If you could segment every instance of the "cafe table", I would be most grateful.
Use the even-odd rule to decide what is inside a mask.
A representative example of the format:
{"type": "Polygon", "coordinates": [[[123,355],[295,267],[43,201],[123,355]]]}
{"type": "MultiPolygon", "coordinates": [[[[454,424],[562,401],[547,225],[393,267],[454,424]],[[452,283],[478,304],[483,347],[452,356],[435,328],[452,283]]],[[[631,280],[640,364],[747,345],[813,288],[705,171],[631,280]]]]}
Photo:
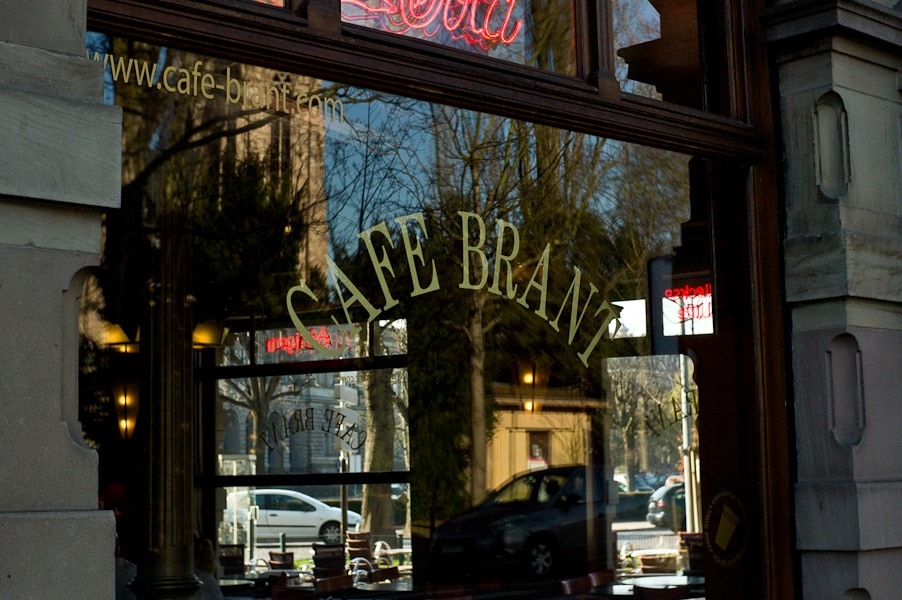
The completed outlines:
{"type": "Polygon", "coordinates": [[[629,585],[639,585],[643,587],[656,588],[662,588],[686,585],[691,587],[704,586],[705,580],[704,576],[693,575],[689,576],[685,575],[659,575],[637,576],[628,578],[621,580],[621,583],[629,585]]]}
{"type": "MultiPolygon", "coordinates": [[[[267,593],[270,578],[285,576],[295,578],[299,578],[299,582],[303,582],[311,574],[303,570],[253,570],[240,575],[219,579],[220,589],[225,597],[260,597],[260,593],[267,593]]],[[[312,583],[308,582],[307,587],[312,588],[312,583]]]]}
{"type": "Polygon", "coordinates": [[[221,578],[218,583],[223,596],[230,598],[255,598],[255,589],[257,585],[255,581],[251,579],[239,578],[237,577],[221,578]]]}
{"type": "Polygon", "coordinates": [[[651,588],[662,589],[681,586],[688,586],[691,597],[697,598],[704,594],[705,584],[705,580],[704,576],[694,575],[657,575],[637,576],[624,579],[619,582],[623,585],[627,585],[631,588],[638,586],[645,588],[651,588]]]}
{"type": "Polygon", "coordinates": [[[647,588],[657,588],[662,589],[671,587],[688,585],[691,594],[694,599],[701,598],[704,593],[704,577],[698,576],[672,575],[651,575],[643,576],[639,575],[618,580],[601,586],[593,587],[589,593],[582,595],[586,597],[608,598],[612,599],[621,598],[629,598],[634,596],[634,586],[638,585],[647,588]]]}

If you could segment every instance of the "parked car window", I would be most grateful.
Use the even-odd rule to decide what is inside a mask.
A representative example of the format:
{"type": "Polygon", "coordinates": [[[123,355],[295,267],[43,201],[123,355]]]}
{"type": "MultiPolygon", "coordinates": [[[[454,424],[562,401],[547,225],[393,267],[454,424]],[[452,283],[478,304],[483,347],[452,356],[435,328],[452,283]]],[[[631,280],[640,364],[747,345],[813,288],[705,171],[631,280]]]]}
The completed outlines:
{"type": "Polygon", "coordinates": [[[315,507],[299,499],[280,496],[280,509],[287,510],[309,512],[315,511],[315,507]]]}
{"type": "Polygon", "coordinates": [[[537,484],[536,478],[532,477],[524,477],[513,481],[509,484],[503,487],[496,493],[487,499],[485,504],[503,504],[517,502],[527,502],[533,497],[535,488],[537,484]]]}
{"type": "Polygon", "coordinates": [[[544,503],[555,498],[560,491],[564,482],[564,478],[559,476],[549,476],[544,478],[538,494],[537,501],[540,503],[544,503]]]}
{"type": "Polygon", "coordinates": [[[583,474],[578,474],[573,477],[567,483],[564,489],[564,495],[569,503],[584,503],[586,499],[586,482],[583,474]]]}

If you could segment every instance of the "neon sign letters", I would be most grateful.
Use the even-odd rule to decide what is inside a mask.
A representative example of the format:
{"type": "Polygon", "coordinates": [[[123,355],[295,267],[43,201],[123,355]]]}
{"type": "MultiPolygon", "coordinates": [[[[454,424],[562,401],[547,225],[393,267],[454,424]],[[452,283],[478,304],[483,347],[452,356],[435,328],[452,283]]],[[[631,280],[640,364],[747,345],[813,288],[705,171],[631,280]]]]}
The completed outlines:
{"type": "Polygon", "coordinates": [[[687,285],[665,289],[663,293],[664,334],[669,336],[713,333],[713,299],[711,282],[698,285],[687,285]]]}
{"type": "Polygon", "coordinates": [[[346,22],[365,21],[367,25],[378,25],[388,32],[400,34],[419,33],[428,39],[436,37],[439,33],[445,32],[454,40],[464,40],[467,44],[487,50],[500,44],[509,45],[518,37],[523,26],[523,18],[514,18],[517,11],[517,0],[369,0],[342,0],[342,17],[346,22]]]}
{"type": "MultiPolygon", "coordinates": [[[[299,332],[295,332],[294,335],[273,337],[266,340],[265,347],[267,353],[273,353],[282,352],[292,355],[308,350],[315,350],[312,344],[307,341],[308,336],[304,336],[299,332]]],[[[348,330],[338,330],[331,335],[326,327],[321,327],[317,330],[313,328],[308,330],[309,338],[323,347],[341,350],[342,348],[351,349],[353,345],[348,330]]]]}

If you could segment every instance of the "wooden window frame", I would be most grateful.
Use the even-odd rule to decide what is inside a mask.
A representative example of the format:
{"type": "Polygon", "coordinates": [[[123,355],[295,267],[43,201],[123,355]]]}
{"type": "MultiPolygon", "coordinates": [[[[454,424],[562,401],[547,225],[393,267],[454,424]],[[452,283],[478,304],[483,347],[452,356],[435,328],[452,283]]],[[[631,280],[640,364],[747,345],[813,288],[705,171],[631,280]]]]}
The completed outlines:
{"type": "MultiPolygon", "coordinates": [[[[351,84],[372,89],[694,155],[751,164],[766,156],[767,137],[743,119],[744,91],[741,79],[725,83],[730,111],[737,119],[622,92],[613,75],[613,48],[604,42],[612,36],[607,0],[575,1],[577,77],[570,77],[504,61],[471,54],[429,42],[341,22],[339,0],[286,0],[286,8],[239,0],[88,0],[88,28],[275,69],[351,84]]],[[[741,74],[744,57],[738,54],[741,36],[728,10],[706,17],[718,20],[723,26],[708,28],[721,32],[735,68],[727,68],[728,78],[741,74]]]]}
{"type": "MultiPolygon", "coordinates": [[[[753,297],[748,323],[742,328],[755,361],[747,399],[756,415],[760,523],[761,529],[758,587],[750,591],[774,600],[793,596],[797,580],[792,538],[792,469],[786,403],[787,362],[782,314],[773,315],[773,307],[782,306],[781,239],[778,190],[780,161],[773,135],[773,98],[759,17],[765,0],[734,0],[704,5],[703,34],[714,37],[722,51],[715,59],[714,77],[705,81],[718,95],[718,110],[730,117],[624,93],[612,76],[612,50],[604,42],[612,32],[605,0],[575,0],[577,77],[569,77],[499,60],[472,55],[427,42],[340,22],[339,0],[287,0],[285,9],[241,0],[88,0],[88,29],[266,67],[464,108],[750,167],[745,201],[732,208],[733,198],[717,202],[730,217],[743,221],[749,238],[736,241],[753,297]]],[[[347,474],[349,483],[402,481],[406,473],[347,474]]],[[[227,481],[229,485],[274,485],[282,480],[276,475],[227,481]]],[[[333,474],[310,474],[304,482],[313,485],[334,482],[333,474]]],[[[225,478],[212,477],[205,484],[225,485],[225,478]]]]}

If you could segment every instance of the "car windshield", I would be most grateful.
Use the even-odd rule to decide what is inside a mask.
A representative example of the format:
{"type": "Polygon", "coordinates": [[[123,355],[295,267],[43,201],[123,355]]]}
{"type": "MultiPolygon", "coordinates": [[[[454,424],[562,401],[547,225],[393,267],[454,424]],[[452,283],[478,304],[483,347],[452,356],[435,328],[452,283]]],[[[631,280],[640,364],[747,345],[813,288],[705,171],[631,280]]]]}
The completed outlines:
{"type": "Polygon", "coordinates": [[[516,478],[493,493],[483,502],[483,506],[502,505],[501,504],[534,502],[543,503],[555,497],[563,485],[565,478],[559,474],[545,475],[528,474],[524,476],[516,478]]]}
{"type": "Polygon", "coordinates": [[[679,484],[674,485],[669,485],[663,486],[657,489],[652,495],[650,499],[653,500],[657,500],[665,496],[668,492],[679,484]]]}

